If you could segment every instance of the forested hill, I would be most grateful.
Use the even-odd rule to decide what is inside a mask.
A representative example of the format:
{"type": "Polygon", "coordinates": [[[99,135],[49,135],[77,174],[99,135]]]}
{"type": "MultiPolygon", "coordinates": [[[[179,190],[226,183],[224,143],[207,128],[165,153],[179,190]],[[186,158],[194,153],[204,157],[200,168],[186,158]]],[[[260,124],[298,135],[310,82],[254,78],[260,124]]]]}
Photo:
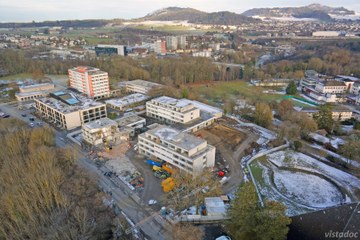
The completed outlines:
{"type": "Polygon", "coordinates": [[[208,13],[191,8],[170,7],[168,8],[161,9],[136,20],[149,21],[187,21],[191,23],[205,24],[224,25],[235,25],[243,23],[249,23],[258,22],[259,20],[244,16],[231,12],[225,11],[208,13]]]}
{"type": "Polygon", "coordinates": [[[106,25],[115,21],[115,20],[98,20],[94,19],[92,20],[72,20],[52,21],[34,22],[18,23],[1,23],[0,21],[0,28],[24,28],[37,27],[35,28],[42,27],[60,27],[67,28],[71,27],[76,28],[85,28],[98,27],[102,27],[106,25]]]}

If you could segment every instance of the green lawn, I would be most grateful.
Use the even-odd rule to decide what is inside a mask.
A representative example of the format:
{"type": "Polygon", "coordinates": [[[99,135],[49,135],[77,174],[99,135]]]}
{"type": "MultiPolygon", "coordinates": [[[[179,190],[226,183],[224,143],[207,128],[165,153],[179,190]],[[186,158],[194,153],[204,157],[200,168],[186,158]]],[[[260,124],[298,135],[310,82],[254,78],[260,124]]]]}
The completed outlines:
{"type": "Polygon", "coordinates": [[[265,184],[263,176],[263,170],[258,164],[258,162],[266,162],[267,159],[266,156],[263,156],[255,160],[249,165],[250,167],[250,169],[255,180],[258,184],[263,185],[265,184]]]}
{"type": "Polygon", "coordinates": [[[227,98],[237,99],[242,98],[255,102],[260,101],[270,102],[273,101],[279,101],[282,99],[282,95],[276,94],[271,94],[263,93],[264,88],[260,87],[256,87],[248,84],[247,82],[241,81],[234,81],[230,82],[225,82],[210,84],[207,86],[192,86],[191,91],[195,94],[209,101],[219,102],[227,98]]]}
{"type": "Polygon", "coordinates": [[[23,73],[19,74],[11,75],[8,76],[0,77],[0,80],[16,80],[23,79],[32,78],[32,74],[30,73],[23,73]]]}

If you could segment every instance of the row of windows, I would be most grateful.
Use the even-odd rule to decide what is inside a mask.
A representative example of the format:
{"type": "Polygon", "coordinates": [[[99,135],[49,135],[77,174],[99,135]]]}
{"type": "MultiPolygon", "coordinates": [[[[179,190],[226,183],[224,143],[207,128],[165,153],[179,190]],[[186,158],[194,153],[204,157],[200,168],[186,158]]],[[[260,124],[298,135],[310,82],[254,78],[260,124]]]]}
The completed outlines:
{"type": "MultiPolygon", "coordinates": [[[[147,141],[141,141],[141,139],[139,139],[139,146],[141,146],[149,150],[150,149],[149,147],[155,148],[155,149],[157,148],[169,154],[170,155],[166,157],[170,157],[171,154],[171,157],[189,165],[192,166],[193,162],[190,160],[184,158],[180,155],[175,154],[167,149],[161,146],[157,145],[155,146],[154,144],[146,142],[147,141]],[[147,144],[149,145],[146,145],[147,144]]],[[[165,156],[167,155],[162,154],[159,152],[156,153],[160,154],[165,156]]],[[[205,158],[206,160],[206,155],[205,158]]]]}
{"type": "MultiPolygon", "coordinates": [[[[192,171],[194,171],[193,170],[192,166],[186,165],[182,163],[175,160],[171,161],[169,161],[168,157],[162,154],[158,154],[160,153],[156,154],[156,157],[160,159],[161,160],[172,163],[176,166],[185,170],[192,171]],[[160,155],[162,156],[159,156],[160,155]]],[[[139,145],[139,147],[140,153],[144,154],[148,156],[154,155],[154,151],[148,149],[148,151],[143,148],[143,146],[139,145]]]]}

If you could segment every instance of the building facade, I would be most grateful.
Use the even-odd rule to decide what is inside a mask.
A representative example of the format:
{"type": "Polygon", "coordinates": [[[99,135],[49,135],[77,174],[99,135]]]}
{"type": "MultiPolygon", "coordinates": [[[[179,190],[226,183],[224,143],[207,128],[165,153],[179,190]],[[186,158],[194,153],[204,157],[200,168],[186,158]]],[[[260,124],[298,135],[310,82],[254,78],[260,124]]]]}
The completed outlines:
{"type": "Polygon", "coordinates": [[[125,81],[123,85],[124,85],[127,92],[138,93],[144,94],[148,94],[151,90],[159,88],[161,88],[163,85],[156,83],[139,79],[135,80],[129,81],[125,81]]]}
{"type": "Polygon", "coordinates": [[[178,38],[175,36],[166,36],[166,49],[169,50],[176,50],[178,46],[178,38]]]}
{"type": "Polygon", "coordinates": [[[131,94],[122,98],[117,99],[113,99],[107,100],[104,102],[106,103],[108,107],[121,111],[123,111],[132,106],[138,105],[139,104],[143,102],[149,98],[148,96],[140,93],[135,93],[131,94]]]}
{"type": "Polygon", "coordinates": [[[85,66],[79,66],[68,70],[69,82],[70,87],[75,89],[91,98],[97,99],[98,98],[102,98],[110,95],[110,88],[109,84],[108,73],[100,70],[96,68],[85,66]]]}
{"type": "Polygon", "coordinates": [[[57,127],[69,130],[79,127],[83,124],[89,122],[106,117],[107,115],[106,105],[98,102],[94,102],[93,100],[85,98],[81,96],[76,96],[74,93],[56,92],[47,97],[35,99],[35,106],[37,114],[41,117],[46,121],[52,124],[57,127]]]}
{"type": "Polygon", "coordinates": [[[208,144],[205,140],[163,125],[158,125],[148,131],[139,135],[138,142],[139,153],[168,163],[180,169],[188,172],[194,175],[200,174],[205,168],[212,168],[215,164],[215,147],[208,144]]]}
{"type": "Polygon", "coordinates": [[[315,90],[323,94],[330,93],[334,93],[338,94],[345,93],[347,89],[346,84],[343,82],[333,80],[329,80],[331,81],[318,82],[315,87],[315,90]]]}
{"type": "Polygon", "coordinates": [[[157,118],[157,119],[165,121],[169,123],[180,123],[185,124],[196,119],[200,118],[200,110],[194,106],[191,102],[184,101],[183,99],[176,99],[165,96],[163,96],[151,100],[146,103],[146,115],[150,117],[157,118]]]}
{"type": "Polygon", "coordinates": [[[110,144],[113,145],[118,144],[121,140],[121,135],[118,128],[117,122],[107,118],[104,118],[86,123],[82,125],[82,132],[83,140],[92,145],[110,144]]]}

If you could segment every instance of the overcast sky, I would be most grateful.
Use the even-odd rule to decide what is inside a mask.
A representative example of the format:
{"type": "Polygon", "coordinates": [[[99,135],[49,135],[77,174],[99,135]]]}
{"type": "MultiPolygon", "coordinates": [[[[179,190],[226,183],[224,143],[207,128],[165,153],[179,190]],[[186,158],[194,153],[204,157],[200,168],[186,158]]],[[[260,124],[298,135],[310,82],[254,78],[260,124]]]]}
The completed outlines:
{"type": "MultiPolygon", "coordinates": [[[[230,11],[240,13],[251,8],[268,7],[301,6],[308,5],[316,1],[298,0],[285,1],[283,0],[192,0],[0,0],[0,22],[38,21],[51,20],[78,19],[97,19],[101,18],[105,19],[120,18],[128,19],[140,17],[161,8],[173,6],[182,7],[190,7],[209,12],[220,11],[230,11]]],[[[360,0],[318,0],[317,3],[332,6],[343,6],[351,10],[360,11],[360,0]]]]}

